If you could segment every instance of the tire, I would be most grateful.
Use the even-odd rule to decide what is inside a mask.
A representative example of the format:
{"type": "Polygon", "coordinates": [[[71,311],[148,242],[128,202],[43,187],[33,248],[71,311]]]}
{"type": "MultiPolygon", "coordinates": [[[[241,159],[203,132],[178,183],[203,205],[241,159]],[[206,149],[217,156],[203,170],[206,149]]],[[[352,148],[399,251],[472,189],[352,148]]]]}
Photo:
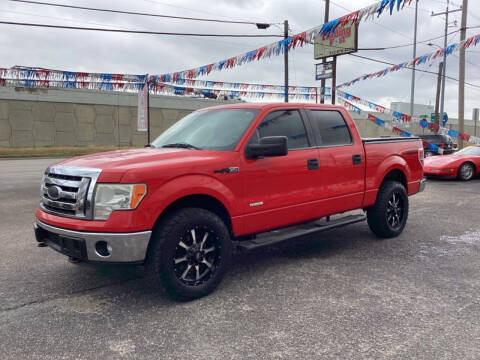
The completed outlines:
{"type": "Polygon", "coordinates": [[[199,208],[184,208],[174,212],[159,225],[154,232],[152,239],[153,243],[148,253],[147,264],[150,276],[156,285],[162,289],[168,296],[180,300],[189,300],[206,296],[216,288],[226,273],[232,253],[232,244],[229,232],[226,226],[219,216],[209,211],[199,208]]]}
{"type": "Polygon", "coordinates": [[[400,235],[405,227],[408,216],[409,203],[408,202],[408,195],[403,184],[395,181],[386,181],[381,186],[377,195],[376,203],[372,207],[367,210],[367,219],[369,227],[376,236],[380,238],[391,238],[400,235]]]}
{"type": "Polygon", "coordinates": [[[473,164],[469,162],[467,162],[462,164],[459,168],[458,173],[458,179],[459,179],[463,181],[467,181],[472,180],[475,174],[475,168],[473,164]]]}
{"type": "Polygon", "coordinates": [[[426,157],[430,157],[436,155],[431,151],[425,151],[424,155],[425,159],[426,157]]]}

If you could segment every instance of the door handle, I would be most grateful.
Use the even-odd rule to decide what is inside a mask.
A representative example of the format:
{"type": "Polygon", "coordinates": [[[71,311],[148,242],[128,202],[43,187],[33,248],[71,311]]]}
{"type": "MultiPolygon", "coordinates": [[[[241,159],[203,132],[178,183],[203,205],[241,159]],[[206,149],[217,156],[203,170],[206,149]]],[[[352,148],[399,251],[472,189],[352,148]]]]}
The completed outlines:
{"type": "Polygon", "coordinates": [[[313,159],[309,159],[307,160],[307,164],[308,170],[315,170],[319,168],[319,163],[318,159],[314,158],[313,159]]]}
{"type": "Polygon", "coordinates": [[[357,165],[362,163],[362,156],[360,154],[356,154],[352,156],[352,160],[354,165],[357,165]]]}

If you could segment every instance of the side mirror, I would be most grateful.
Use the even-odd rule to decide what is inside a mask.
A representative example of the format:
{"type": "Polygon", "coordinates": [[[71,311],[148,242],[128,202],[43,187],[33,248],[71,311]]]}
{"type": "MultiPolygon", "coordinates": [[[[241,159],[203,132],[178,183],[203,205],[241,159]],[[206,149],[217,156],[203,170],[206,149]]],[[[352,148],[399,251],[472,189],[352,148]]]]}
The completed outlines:
{"type": "Polygon", "coordinates": [[[287,137],[285,136],[271,136],[261,138],[258,144],[248,144],[246,148],[246,157],[249,159],[253,159],[261,157],[268,157],[285,156],[288,154],[287,137]]]}

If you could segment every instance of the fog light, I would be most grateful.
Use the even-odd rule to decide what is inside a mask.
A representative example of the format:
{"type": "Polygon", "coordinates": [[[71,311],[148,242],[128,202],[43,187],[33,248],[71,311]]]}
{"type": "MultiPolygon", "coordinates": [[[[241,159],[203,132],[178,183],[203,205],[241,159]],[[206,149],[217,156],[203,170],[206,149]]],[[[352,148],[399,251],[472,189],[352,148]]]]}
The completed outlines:
{"type": "Polygon", "coordinates": [[[96,254],[101,257],[108,257],[111,255],[112,249],[112,248],[107,242],[103,241],[100,241],[95,244],[95,246],[96,254]]]}

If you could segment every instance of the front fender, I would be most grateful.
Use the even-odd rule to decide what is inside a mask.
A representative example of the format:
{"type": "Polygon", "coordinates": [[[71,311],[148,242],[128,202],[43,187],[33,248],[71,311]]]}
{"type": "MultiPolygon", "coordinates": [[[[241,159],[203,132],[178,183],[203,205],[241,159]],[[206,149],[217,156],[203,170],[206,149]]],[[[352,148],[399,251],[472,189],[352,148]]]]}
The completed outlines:
{"type": "Polygon", "coordinates": [[[190,195],[207,195],[215,198],[223,204],[231,216],[240,215],[241,207],[241,202],[235,201],[236,197],[232,191],[220,181],[213,177],[202,175],[187,175],[172,179],[155,190],[151,195],[148,207],[157,217],[171,204],[177,200],[190,195]]]}

